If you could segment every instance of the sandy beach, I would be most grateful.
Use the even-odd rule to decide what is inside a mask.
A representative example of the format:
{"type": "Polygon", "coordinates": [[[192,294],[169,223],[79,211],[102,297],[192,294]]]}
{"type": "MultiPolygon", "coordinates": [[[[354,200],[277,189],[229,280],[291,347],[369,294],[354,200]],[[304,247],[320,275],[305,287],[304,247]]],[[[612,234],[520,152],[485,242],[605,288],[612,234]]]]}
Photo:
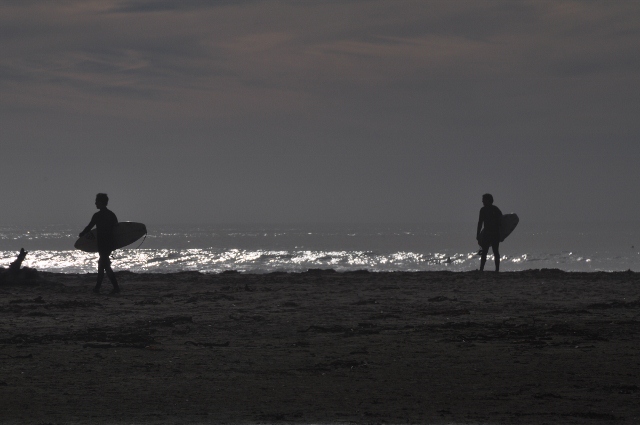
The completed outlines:
{"type": "Polygon", "coordinates": [[[96,276],[40,273],[37,281],[0,285],[0,422],[5,423],[343,423],[454,423],[458,424],[565,423],[638,423],[640,419],[640,302],[637,273],[571,273],[549,270],[495,274],[434,272],[404,273],[312,271],[299,274],[204,274],[193,272],[170,274],[117,273],[123,292],[117,296],[105,295],[111,289],[106,281],[101,295],[90,293],[96,276]]]}

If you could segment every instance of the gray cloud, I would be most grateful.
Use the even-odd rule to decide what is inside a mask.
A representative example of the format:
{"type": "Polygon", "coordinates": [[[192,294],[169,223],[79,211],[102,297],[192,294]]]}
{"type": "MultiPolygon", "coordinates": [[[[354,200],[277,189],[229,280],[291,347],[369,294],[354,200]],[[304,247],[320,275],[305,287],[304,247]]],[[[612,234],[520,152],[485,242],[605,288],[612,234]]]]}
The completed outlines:
{"type": "Polygon", "coordinates": [[[607,218],[613,209],[620,218],[633,218],[640,204],[628,182],[640,177],[631,159],[639,153],[637,113],[640,92],[638,50],[640,41],[639,8],[634,2],[373,0],[336,2],[206,1],[3,2],[0,6],[0,75],[3,138],[9,141],[3,155],[13,158],[0,172],[5,182],[23,174],[33,195],[24,197],[6,187],[0,215],[8,220],[46,220],[39,205],[62,202],[55,219],[75,221],[74,196],[59,194],[69,190],[81,198],[102,189],[132,203],[142,198],[150,221],[360,221],[474,220],[479,194],[492,190],[502,206],[549,220],[559,216],[607,218]],[[593,206],[594,197],[606,201],[593,206]]]}
{"type": "Polygon", "coordinates": [[[173,11],[189,11],[199,9],[204,9],[223,6],[237,6],[246,3],[253,3],[257,1],[265,1],[263,0],[182,0],[178,1],[174,0],[135,0],[131,1],[118,1],[108,12],[115,13],[147,13],[173,11]]]}

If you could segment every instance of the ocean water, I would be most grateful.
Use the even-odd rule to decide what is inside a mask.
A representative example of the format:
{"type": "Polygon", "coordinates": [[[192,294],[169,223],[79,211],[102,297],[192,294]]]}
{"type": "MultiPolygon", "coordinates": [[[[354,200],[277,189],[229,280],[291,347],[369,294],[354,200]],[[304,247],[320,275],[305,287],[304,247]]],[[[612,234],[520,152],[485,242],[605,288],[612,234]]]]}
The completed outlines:
{"type": "MultiPolygon", "coordinates": [[[[339,271],[367,270],[372,271],[427,271],[431,270],[470,271],[479,267],[475,237],[475,223],[435,224],[416,225],[208,225],[204,226],[149,225],[146,239],[114,253],[112,263],[115,270],[161,273],[192,271],[215,273],[231,270],[250,273],[287,272],[302,272],[312,268],[333,269],[339,271]]],[[[521,218],[521,222],[514,232],[500,247],[502,271],[553,268],[569,271],[640,271],[640,223],[543,223],[529,224],[521,218]]],[[[0,226],[0,266],[7,267],[23,246],[29,253],[23,265],[46,271],[68,273],[96,272],[97,255],[74,250],[73,244],[83,226],[50,225],[33,228],[14,226],[0,226]]],[[[494,270],[491,254],[487,264],[487,270],[494,270]]]]}

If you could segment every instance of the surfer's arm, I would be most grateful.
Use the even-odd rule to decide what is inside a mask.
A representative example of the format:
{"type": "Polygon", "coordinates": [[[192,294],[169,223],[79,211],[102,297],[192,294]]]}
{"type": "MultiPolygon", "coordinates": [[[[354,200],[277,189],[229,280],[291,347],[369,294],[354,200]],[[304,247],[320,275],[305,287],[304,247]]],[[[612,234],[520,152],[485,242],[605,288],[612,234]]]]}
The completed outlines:
{"type": "Polygon", "coordinates": [[[79,235],[79,237],[81,237],[85,235],[87,233],[91,231],[91,230],[95,225],[95,220],[93,217],[91,221],[79,235]]]}
{"type": "Polygon", "coordinates": [[[482,212],[480,212],[479,221],[478,220],[477,230],[476,239],[478,239],[481,231],[482,229],[483,221],[482,212]]]}

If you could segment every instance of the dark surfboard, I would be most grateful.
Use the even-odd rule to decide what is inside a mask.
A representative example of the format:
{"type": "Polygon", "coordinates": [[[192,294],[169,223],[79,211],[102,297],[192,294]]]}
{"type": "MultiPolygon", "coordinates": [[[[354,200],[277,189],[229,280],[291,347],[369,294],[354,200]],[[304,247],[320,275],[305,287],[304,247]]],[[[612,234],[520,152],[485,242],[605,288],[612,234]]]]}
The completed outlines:
{"type": "MultiPolygon", "coordinates": [[[[518,214],[512,213],[502,215],[500,222],[500,242],[503,242],[513,231],[516,227],[519,222],[518,214]]],[[[483,246],[486,237],[484,229],[480,233],[478,240],[478,245],[483,246]]]]}
{"type": "MultiPolygon", "coordinates": [[[[143,237],[147,232],[146,227],[143,223],[131,222],[119,222],[115,229],[115,249],[122,248],[133,243],[143,237]]],[[[88,252],[98,252],[97,238],[96,235],[97,230],[93,229],[92,231],[87,233],[76,241],[73,248],[88,252]]]]}

